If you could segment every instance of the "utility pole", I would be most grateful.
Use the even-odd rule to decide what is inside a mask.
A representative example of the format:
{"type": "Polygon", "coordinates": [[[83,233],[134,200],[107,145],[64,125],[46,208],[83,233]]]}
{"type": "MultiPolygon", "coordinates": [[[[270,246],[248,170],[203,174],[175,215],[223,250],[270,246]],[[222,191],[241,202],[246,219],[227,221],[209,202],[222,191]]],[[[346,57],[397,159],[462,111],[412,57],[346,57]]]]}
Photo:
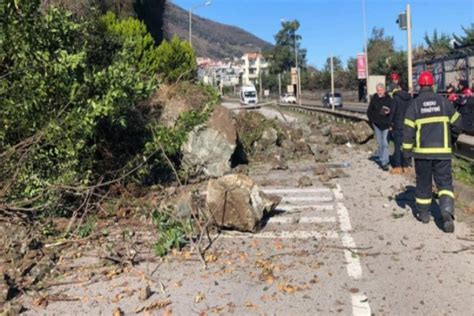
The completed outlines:
{"type": "Polygon", "coordinates": [[[330,59],[331,77],[331,96],[329,100],[331,101],[332,99],[332,109],[334,112],[335,108],[335,100],[334,83],[334,69],[333,60],[333,56],[331,55],[330,59]]]}
{"type": "Polygon", "coordinates": [[[396,22],[399,26],[401,30],[407,30],[407,62],[408,70],[407,68],[408,78],[408,89],[410,94],[414,93],[413,92],[413,76],[412,69],[413,71],[412,62],[412,50],[411,31],[412,27],[411,18],[411,8],[409,4],[406,5],[406,11],[399,14],[398,18],[396,22]]]}
{"type": "Polygon", "coordinates": [[[192,10],[194,9],[190,8],[189,11],[189,43],[192,48],[192,10]]]}
{"type": "Polygon", "coordinates": [[[295,65],[297,72],[297,89],[296,94],[297,92],[298,102],[301,107],[301,86],[300,71],[298,63],[298,51],[297,42],[296,27],[296,23],[295,21],[294,28],[294,40],[295,60],[295,65]]]}
{"type": "Polygon", "coordinates": [[[206,3],[196,5],[190,8],[189,11],[189,43],[192,48],[192,20],[193,10],[194,12],[197,8],[205,6],[208,6],[212,4],[212,0],[209,0],[205,2],[206,3]]]}
{"type": "Polygon", "coordinates": [[[407,4],[406,7],[407,30],[407,55],[408,63],[407,61],[408,67],[408,89],[410,93],[413,93],[413,89],[412,58],[412,51],[411,30],[411,11],[410,4],[407,4]]]}
{"type": "Polygon", "coordinates": [[[302,98],[301,94],[302,92],[301,85],[301,81],[300,68],[297,68],[298,84],[298,96],[299,94],[298,102],[300,107],[302,104],[302,98]]]}
{"type": "Polygon", "coordinates": [[[282,95],[281,79],[281,73],[279,73],[278,76],[279,91],[278,102],[279,102],[282,95]]]}
{"type": "Polygon", "coordinates": [[[368,88],[369,80],[369,67],[368,54],[367,35],[366,15],[366,11],[365,0],[362,0],[363,23],[364,31],[364,44],[366,69],[366,98],[368,103],[370,101],[370,97],[368,88]]]}

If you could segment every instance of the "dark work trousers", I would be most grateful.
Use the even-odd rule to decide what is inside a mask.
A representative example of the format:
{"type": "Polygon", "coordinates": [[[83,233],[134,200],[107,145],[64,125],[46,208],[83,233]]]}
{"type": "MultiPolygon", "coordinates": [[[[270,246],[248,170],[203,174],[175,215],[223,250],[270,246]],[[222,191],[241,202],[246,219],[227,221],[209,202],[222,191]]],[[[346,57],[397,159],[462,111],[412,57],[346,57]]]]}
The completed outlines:
{"type": "Polygon", "coordinates": [[[393,167],[396,168],[404,167],[405,168],[409,166],[409,162],[404,159],[401,148],[402,147],[403,139],[403,131],[398,129],[392,131],[392,136],[394,144],[393,163],[393,167]]]}
{"type": "Polygon", "coordinates": [[[427,205],[428,201],[432,199],[432,187],[433,177],[439,192],[447,191],[453,193],[452,163],[451,160],[437,160],[419,159],[415,159],[416,183],[416,192],[417,206],[427,205]]]}

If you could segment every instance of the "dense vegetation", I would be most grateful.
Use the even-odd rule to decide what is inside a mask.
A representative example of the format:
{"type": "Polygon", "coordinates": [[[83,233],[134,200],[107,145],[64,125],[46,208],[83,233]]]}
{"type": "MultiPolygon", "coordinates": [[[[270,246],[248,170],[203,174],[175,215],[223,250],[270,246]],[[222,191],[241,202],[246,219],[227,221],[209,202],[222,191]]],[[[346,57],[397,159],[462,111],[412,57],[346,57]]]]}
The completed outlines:
{"type": "MultiPolygon", "coordinates": [[[[69,216],[93,204],[111,184],[133,182],[142,185],[149,185],[172,178],[170,161],[177,162],[176,157],[189,129],[205,120],[209,107],[203,106],[201,111],[182,114],[174,128],[162,127],[145,101],[162,84],[194,80],[196,67],[195,54],[188,44],[176,38],[157,47],[143,23],[131,17],[123,19],[112,13],[101,15],[97,9],[80,16],[52,7],[42,10],[40,0],[5,0],[0,3],[0,98],[2,103],[0,109],[0,211],[14,212],[19,211],[69,216]]],[[[216,100],[215,94],[203,86],[202,90],[210,104],[216,100]]]]}

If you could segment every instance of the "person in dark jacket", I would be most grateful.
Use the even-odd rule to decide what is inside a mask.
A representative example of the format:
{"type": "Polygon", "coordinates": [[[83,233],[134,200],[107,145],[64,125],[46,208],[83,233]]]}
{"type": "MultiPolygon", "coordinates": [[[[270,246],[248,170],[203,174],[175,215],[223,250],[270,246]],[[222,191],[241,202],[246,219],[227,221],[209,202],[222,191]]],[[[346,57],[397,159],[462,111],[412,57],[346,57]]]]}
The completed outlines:
{"type": "Polygon", "coordinates": [[[419,95],[411,103],[406,112],[404,124],[403,141],[404,155],[408,158],[411,154],[415,159],[416,181],[416,206],[418,219],[424,223],[430,223],[430,209],[432,202],[432,185],[433,177],[438,189],[439,204],[444,223],[444,232],[454,232],[454,199],[452,169],[452,147],[461,131],[461,118],[459,113],[455,111],[454,106],[445,97],[435,94],[433,90],[434,79],[431,72],[426,71],[420,75],[418,83],[421,88],[419,95]]]}
{"type": "Polygon", "coordinates": [[[407,107],[409,106],[411,98],[410,94],[406,91],[402,90],[398,84],[391,92],[392,96],[391,112],[392,122],[392,137],[394,142],[393,165],[391,172],[393,174],[409,173],[410,162],[405,160],[402,153],[401,149],[403,141],[403,135],[404,121],[407,107]]]}
{"type": "Polygon", "coordinates": [[[385,84],[379,83],[376,88],[377,92],[372,98],[367,111],[367,115],[371,124],[373,125],[378,145],[378,150],[376,155],[384,171],[389,171],[389,159],[388,136],[389,129],[391,126],[391,97],[385,93],[385,84]]]}
{"type": "Polygon", "coordinates": [[[474,133],[474,96],[472,90],[469,88],[467,80],[461,80],[459,83],[459,94],[453,104],[458,112],[460,113],[462,121],[463,131],[468,134],[473,135],[474,133]]]}

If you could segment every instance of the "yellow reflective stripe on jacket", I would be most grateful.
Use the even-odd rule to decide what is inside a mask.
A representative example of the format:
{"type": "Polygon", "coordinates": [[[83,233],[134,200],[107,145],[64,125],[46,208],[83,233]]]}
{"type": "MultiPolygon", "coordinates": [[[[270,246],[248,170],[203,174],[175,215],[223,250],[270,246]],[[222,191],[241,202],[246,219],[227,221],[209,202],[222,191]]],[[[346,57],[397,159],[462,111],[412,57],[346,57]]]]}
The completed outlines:
{"type": "Polygon", "coordinates": [[[428,205],[432,203],[432,199],[424,199],[416,198],[416,203],[419,204],[424,205],[428,205]]]}
{"type": "Polygon", "coordinates": [[[414,153],[427,154],[448,154],[452,153],[452,149],[450,148],[449,141],[449,136],[448,131],[449,127],[448,122],[449,124],[450,120],[448,116],[438,116],[436,117],[432,117],[415,120],[416,130],[416,145],[413,151],[414,153]],[[444,147],[430,148],[432,147],[424,148],[421,147],[421,129],[423,125],[430,124],[434,124],[436,123],[442,123],[443,127],[444,147]]]}
{"type": "Polygon", "coordinates": [[[415,128],[416,125],[414,124],[416,123],[408,119],[405,119],[404,122],[404,124],[412,128],[415,128]]]}
{"type": "Polygon", "coordinates": [[[450,197],[454,199],[455,197],[453,192],[448,190],[441,190],[438,192],[438,196],[440,197],[444,195],[450,196],[450,197]]]}
{"type": "Polygon", "coordinates": [[[451,124],[455,123],[460,116],[459,112],[455,112],[455,113],[451,118],[450,122],[451,124]]]}
{"type": "Polygon", "coordinates": [[[448,154],[452,153],[452,149],[450,148],[423,148],[415,147],[413,150],[414,153],[427,154],[448,154]]]}
{"type": "Polygon", "coordinates": [[[435,117],[432,117],[420,119],[417,119],[415,122],[418,127],[425,124],[450,122],[449,121],[449,117],[447,116],[439,116],[435,117]]]}
{"type": "Polygon", "coordinates": [[[449,127],[448,122],[445,122],[443,127],[444,131],[444,148],[449,148],[450,146],[449,147],[448,137],[449,139],[448,133],[448,129],[449,127]]]}
{"type": "Polygon", "coordinates": [[[412,144],[403,143],[402,148],[406,150],[410,150],[413,149],[414,145],[412,144]]]}

